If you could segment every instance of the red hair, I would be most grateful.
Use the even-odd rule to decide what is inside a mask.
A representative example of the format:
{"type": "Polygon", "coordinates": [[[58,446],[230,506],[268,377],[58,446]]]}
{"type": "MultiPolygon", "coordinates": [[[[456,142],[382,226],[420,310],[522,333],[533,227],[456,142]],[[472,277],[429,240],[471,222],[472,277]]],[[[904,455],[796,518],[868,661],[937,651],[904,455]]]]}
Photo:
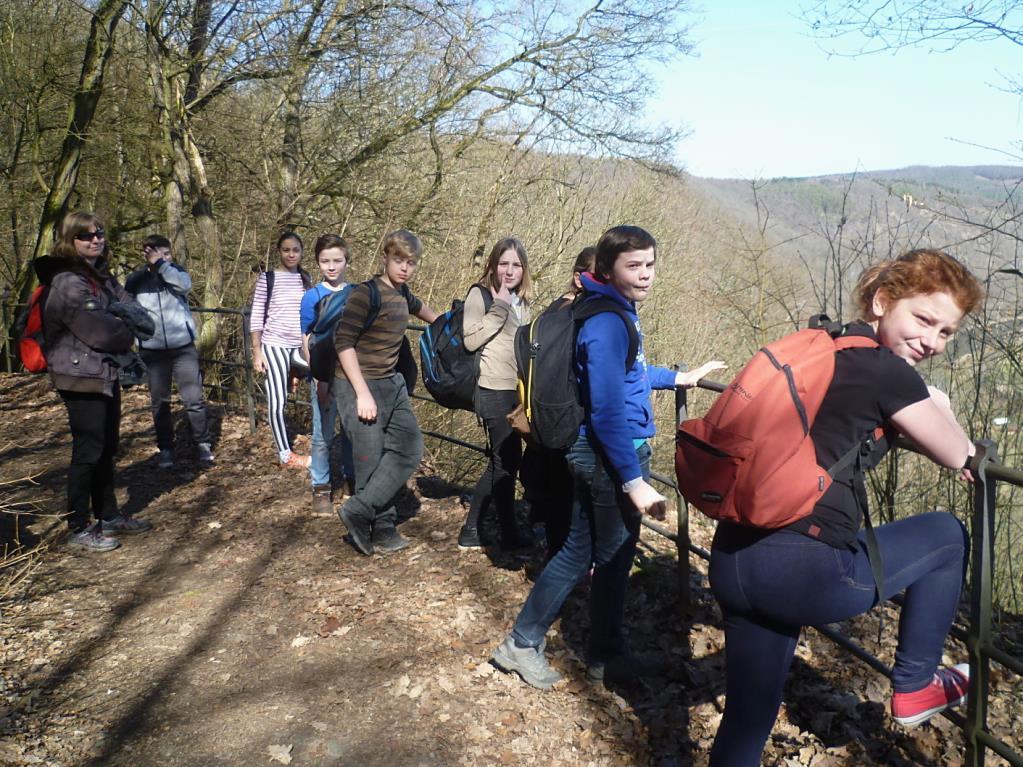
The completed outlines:
{"type": "Polygon", "coordinates": [[[870,267],[861,274],[855,292],[855,296],[862,318],[868,321],[876,319],[872,308],[874,296],[880,292],[891,302],[916,295],[926,295],[942,292],[949,294],[965,316],[976,308],[983,298],[983,291],[980,284],[963,264],[943,251],[932,249],[914,249],[896,258],[870,267]]]}

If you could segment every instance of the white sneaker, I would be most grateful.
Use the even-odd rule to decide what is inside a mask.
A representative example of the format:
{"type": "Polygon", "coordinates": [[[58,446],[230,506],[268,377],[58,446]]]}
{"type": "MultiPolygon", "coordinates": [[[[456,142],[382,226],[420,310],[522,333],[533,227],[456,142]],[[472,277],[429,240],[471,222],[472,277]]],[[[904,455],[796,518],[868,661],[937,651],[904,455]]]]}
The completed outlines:
{"type": "Polygon", "coordinates": [[[210,443],[198,443],[197,447],[198,455],[198,459],[201,464],[210,465],[214,463],[214,455],[213,455],[210,443]]]}

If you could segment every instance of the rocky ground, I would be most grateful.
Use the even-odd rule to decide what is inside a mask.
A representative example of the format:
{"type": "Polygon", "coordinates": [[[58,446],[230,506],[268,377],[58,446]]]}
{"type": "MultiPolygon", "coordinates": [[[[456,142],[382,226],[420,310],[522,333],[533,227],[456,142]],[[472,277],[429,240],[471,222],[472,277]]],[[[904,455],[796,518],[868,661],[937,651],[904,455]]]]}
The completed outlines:
{"type": "MultiPolygon", "coordinates": [[[[507,631],[541,563],[540,557],[508,557],[496,552],[459,552],[455,541],[466,492],[427,472],[412,481],[402,531],[415,545],[395,554],[363,557],[345,543],[337,516],[310,514],[307,478],[277,467],[267,433],[250,434],[243,416],[215,407],[217,464],[200,470],[189,447],[182,447],[175,471],[157,470],[145,392],[133,389],[125,397],[118,484],[122,506],[155,524],[152,533],[125,539],[121,550],[103,555],[71,554],[60,545],[59,521],[69,449],[65,410],[43,377],[0,376],[0,503],[32,502],[38,514],[5,515],[4,537],[44,547],[27,576],[0,591],[0,764],[201,766],[278,764],[401,767],[473,765],[704,765],[723,704],[723,639],[699,558],[687,574],[693,597],[688,613],[678,612],[678,563],[671,543],[647,531],[630,585],[629,627],[636,650],[661,653],[671,660],[669,673],[635,686],[610,688],[588,686],[580,662],[587,622],[585,585],[575,591],[549,638],[549,656],[567,678],[550,692],[539,692],[488,665],[489,652],[507,631]]],[[[766,765],[957,765],[963,761],[962,734],[945,718],[906,733],[885,715],[887,681],[812,631],[800,643],[784,706],[765,754],[766,765]]],[[[1019,682],[995,672],[991,725],[999,736],[1023,744],[1019,682]]],[[[879,646],[877,615],[842,627],[890,663],[896,615],[889,611],[879,646]]],[[[695,521],[694,540],[707,547],[710,528],[695,521]]],[[[433,456],[460,448],[429,440],[433,456]]],[[[962,661],[964,648],[950,643],[949,657],[962,661]]]]}

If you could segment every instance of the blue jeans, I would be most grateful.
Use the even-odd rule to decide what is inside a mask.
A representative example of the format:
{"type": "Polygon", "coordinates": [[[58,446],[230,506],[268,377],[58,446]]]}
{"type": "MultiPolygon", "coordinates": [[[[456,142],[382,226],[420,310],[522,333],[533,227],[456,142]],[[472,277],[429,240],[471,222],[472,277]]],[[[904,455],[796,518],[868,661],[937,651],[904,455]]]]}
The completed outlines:
{"type": "MultiPolygon", "coordinates": [[[[625,642],[622,626],[627,583],[639,535],[640,514],[621,491],[619,482],[608,472],[603,460],[585,437],[580,437],[568,452],[567,461],[574,480],[574,494],[571,528],[564,546],[550,561],[537,579],[516,621],[511,634],[517,646],[538,648],[573,587],[594,567],[590,598],[591,634],[588,653],[589,663],[604,661],[624,652],[625,642]]],[[[650,447],[645,443],[637,449],[644,479],[649,477],[650,447]]]]}
{"type": "MultiPolygon", "coordinates": [[[[338,411],[332,383],[327,388],[325,402],[321,403],[317,394],[317,382],[314,378],[311,382],[310,400],[312,404],[312,432],[310,466],[310,477],[312,486],[326,486],[331,484],[330,463],[331,444],[335,434],[334,429],[338,411]]],[[[342,445],[342,478],[354,477],[352,444],[342,426],[339,435],[342,445]]]]}
{"type": "MultiPolygon", "coordinates": [[[[713,767],[759,765],[762,751],[774,723],[801,626],[839,622],[865,612],[877,603],[877,595],[867,554],[865,532],[859,533],[857,550],[841,550],[793,531],[763,531],[720,523],[714,540],[710,568],[711,586],[724,614],[726,645],[726,708],[709,760],[713,767]]],[[[951,514],[932,511],[875,528],[883,564],[885,592],[890,595],[905,590],[892,682],[895,692],[911,692],[928,685],[940,661],[944,642],[954,617],[965,572],[968,537],[962,524],[951,514]]]]}

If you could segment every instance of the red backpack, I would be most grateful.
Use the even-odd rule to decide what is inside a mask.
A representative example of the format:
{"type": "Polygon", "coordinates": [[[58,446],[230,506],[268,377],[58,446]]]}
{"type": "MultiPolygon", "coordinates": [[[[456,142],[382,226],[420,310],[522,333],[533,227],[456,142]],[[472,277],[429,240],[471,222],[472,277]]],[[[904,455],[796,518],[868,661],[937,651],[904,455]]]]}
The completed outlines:
{"type": "Polygon", "coordinates": [[[16,321],[14,336],[18,341],[18,355],[24,368],[30,373],[41,373],[47,370],[43,329],[43,314],[45,299],[49,289],[49,285],[39,285],[33,291],[30,297],[26,308],[16,321]]]}
{"type": "MultiPolygon", "coordinates": [[[[680,491],[687,501],[712,518],[760,528],[779,528],[809,515],[839,472],[857,462],[858,482],[862,483],[862,471],[857,461],[864,453],[864,445],[857,445],[829,468],[819,466],[810,431],[834,374],[836,353],[852,348],[875,348],[879,345],[872,337],[840,335],[842,327],[822,316],[812,318],[809,327],[784,337],[761,349],[721,394],[704,417],[685,421],[678,429],[675,462],[680,491]]],[[[869,526],[869,517],[864,507],[865,522],[869,526]]],[[[872,437],[879,439],[881,428],[872,437]]]]}

